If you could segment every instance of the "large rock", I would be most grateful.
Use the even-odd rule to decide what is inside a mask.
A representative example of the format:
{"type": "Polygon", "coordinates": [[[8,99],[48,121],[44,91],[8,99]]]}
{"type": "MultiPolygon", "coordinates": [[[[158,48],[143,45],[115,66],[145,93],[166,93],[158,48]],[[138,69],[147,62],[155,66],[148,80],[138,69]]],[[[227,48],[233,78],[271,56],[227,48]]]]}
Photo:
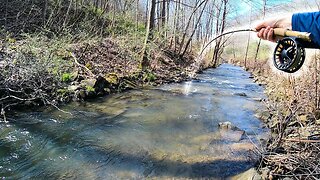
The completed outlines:
{"type": "Polygon", "coordinates": [[[94,88],[96,93],[99,94],[104,94],[106,92],[106,88],[110,87],[111,84],[104,78],[100,76],[96,79],[96,81],[93,87],[94,88]]]}
{"type": "Polygon", "coordinates": [[[92,91],[97,94],[102,94],[106,93],[106,89],[111,85],[106,79],[100,76],[96,78],[82,80],[80,84],[81,86],[82,87],[88,91],[88,90],[92,89],[91,92],[87,92],[90,93],[92,93],[92,91]]]}

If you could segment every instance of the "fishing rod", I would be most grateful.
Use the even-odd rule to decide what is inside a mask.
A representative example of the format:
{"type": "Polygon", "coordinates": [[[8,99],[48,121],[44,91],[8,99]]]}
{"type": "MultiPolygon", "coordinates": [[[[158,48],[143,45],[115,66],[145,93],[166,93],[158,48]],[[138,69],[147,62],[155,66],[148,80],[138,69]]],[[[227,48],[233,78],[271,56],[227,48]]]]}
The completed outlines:
{"type": "MultiPolygon", "coordinates": [[[[311,34],[306,32],[293,31],[281,28],[274,28],[274,36],[278,38],[277,45],[274,51],[273,56],[273,62],[275,67],[280,70],[289,73],[293,73],[299,70],[302,66],[305,60],[306,55],[305,48],[319,48],[311,39],[311,34]]],[[[241,29],[239,30],[229,31],[225,33],[219,35],[214,38],[207,43],[203,48],[199,55],[200,57],[206,48],[213,42],[222,37],[226,35],[231,34],[242,32],[257,32],[257,29],[241,29]]]]}

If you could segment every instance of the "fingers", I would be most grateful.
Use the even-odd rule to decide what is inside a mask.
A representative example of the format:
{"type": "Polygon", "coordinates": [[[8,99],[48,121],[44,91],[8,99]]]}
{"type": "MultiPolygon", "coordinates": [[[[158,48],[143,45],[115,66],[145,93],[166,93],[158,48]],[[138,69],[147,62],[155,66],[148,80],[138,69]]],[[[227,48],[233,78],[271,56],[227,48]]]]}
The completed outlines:
{"type": "Polygon", "coordinates": [[[267,28],[261,28],[257,34],[258,37],[262,39],[267,40],[274,42],[275,42],[274,33],[273,27],[272,29],[270,26],[265,27],[267,28]]]}
{"type": "Polygon", "coordinates": [[[265,29],[262,35],[263,35],[263,39],[267,39],[266,40],[268,39],[268,34],[270,30],[270,26],[269,26],[266,28],[265,29]]]}
{"type": "Polygon", "coordinates": [[[274,37],[274,29],[272,28],[270,28],[269,32],[267,34],[267,40],[274,42],[276,41],[274,37]]]}
{"type": "Polygon", "coordinates": [[[261,28],[263,29],[260,29],[258,33],[257,34],[257,35],[259,38],[264,39],[263,35],[265,30],[265,28],[261,28]]]}
{"type": "Polygon", "coordinates": [[[255,28],[255,30],[259,31],[264,28],[266,28],[266,24],[265,23],[262,23],[258,24],[255,28]]]}

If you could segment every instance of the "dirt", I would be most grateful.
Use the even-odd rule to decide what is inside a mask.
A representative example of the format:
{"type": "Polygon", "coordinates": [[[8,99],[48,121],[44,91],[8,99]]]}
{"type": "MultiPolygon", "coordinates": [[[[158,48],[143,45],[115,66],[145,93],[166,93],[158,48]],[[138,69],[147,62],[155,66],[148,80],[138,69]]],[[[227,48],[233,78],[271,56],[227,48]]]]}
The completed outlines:
{"type": "MultiPolygon", "coordinates": [[[[95,88],[95,94],[108,94],[123,91],[129,89],[140,88],[148,86],[157,86],[165,83],[180,82],[191,78],[191,75],[198,71],[199,69],[195,64],[195,56],[192,54],[188,54],[183,57],[176,55],[174,51],[169,49],[150,52],[150,66],[147,71],[141,71],[140,63],[132,52],[121,48],[116,42],[111,39],[106,39],[101,42],[93,44],[88,44],[76,45],[73,52],[81,70],[77,72],[78,76],[72,84],[80,86],[86,79],[96,79],[93,87],[95,88]],[[98,92],[96,87],[100,86],[98,92]]],[[[81,99],[89,97],[85,95],[83,97],[76,95],[76,99],[81,99]]],[[[82,88],[72,88],[77,90],[84,89],[85,84],[82,88]]],[[[79,94],[76,91],[75,94],[79,94]]],[[[84,93],[88,95],[88,92],[84,93]]]]}

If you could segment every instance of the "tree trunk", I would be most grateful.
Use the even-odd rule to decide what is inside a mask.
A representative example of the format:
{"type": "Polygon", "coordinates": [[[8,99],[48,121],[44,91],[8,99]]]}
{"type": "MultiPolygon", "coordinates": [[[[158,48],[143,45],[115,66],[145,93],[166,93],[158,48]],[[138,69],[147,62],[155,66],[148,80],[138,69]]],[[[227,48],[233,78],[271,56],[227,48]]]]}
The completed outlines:
{"type": "MultiPolygon", "coordinates": [[[[254,61],[255,59],[255,65],[257,62],[257,58],[259,51],[261,43],[261,39],[259,39],[259,40],[256,51],[255,57],[254,61]]],[[[265,17],[266,10],[267,0],[263,0],[263,20],[265,17]]]]}
{"type": "Polygon", "coordinates": [[[161,15],[161,27],[163,32],[162,36],[163,35],[164,38],[166,35],[166,0],[162,0],[162,4],[161,15]]]}
{"type": "Polygon", "coordinates": [[[141,63],[141,67],[142,71],[145,71],[148,67],[150,63],[148,59],[147,46],[149,42],[153,39],[153,31],[155,27],[155,18],[156,10],[155,12],[156,6],[156,0],[152,0],[151,5],[150,11],[149,13],[148,24],[146,36],[144,45],[143,50],[143,55],[141,63]]]}
{"type": "Polygon", "coordinates": [[[247,67],[247,61],[249,48],[250,42],[250,34],[252,33],[249,33],[248,38],[246,50],[245,55],[244,64],[245,70],[247,67]]]}
{"type": "MultiPolygon", "coordinates": [[[[220,23],[219,19],[221,12],[220,8],[218,8],[217,16],[216,29],[217,34],[222,34],[224,31],[226,24],[226,20],[227,10],[228,0],[223,0],[223,7],[222,18],[221,25],[219,25],[220,23]]],[[[219,38],[217,41],[217,42],[214,49],[213,62],[213,67],[216,67],[218,65],[218,61],[222,51],[221,50],[222,46],[224,45],[224,41],[221,45],[222,39],[223,38],[219,38]]]]}

